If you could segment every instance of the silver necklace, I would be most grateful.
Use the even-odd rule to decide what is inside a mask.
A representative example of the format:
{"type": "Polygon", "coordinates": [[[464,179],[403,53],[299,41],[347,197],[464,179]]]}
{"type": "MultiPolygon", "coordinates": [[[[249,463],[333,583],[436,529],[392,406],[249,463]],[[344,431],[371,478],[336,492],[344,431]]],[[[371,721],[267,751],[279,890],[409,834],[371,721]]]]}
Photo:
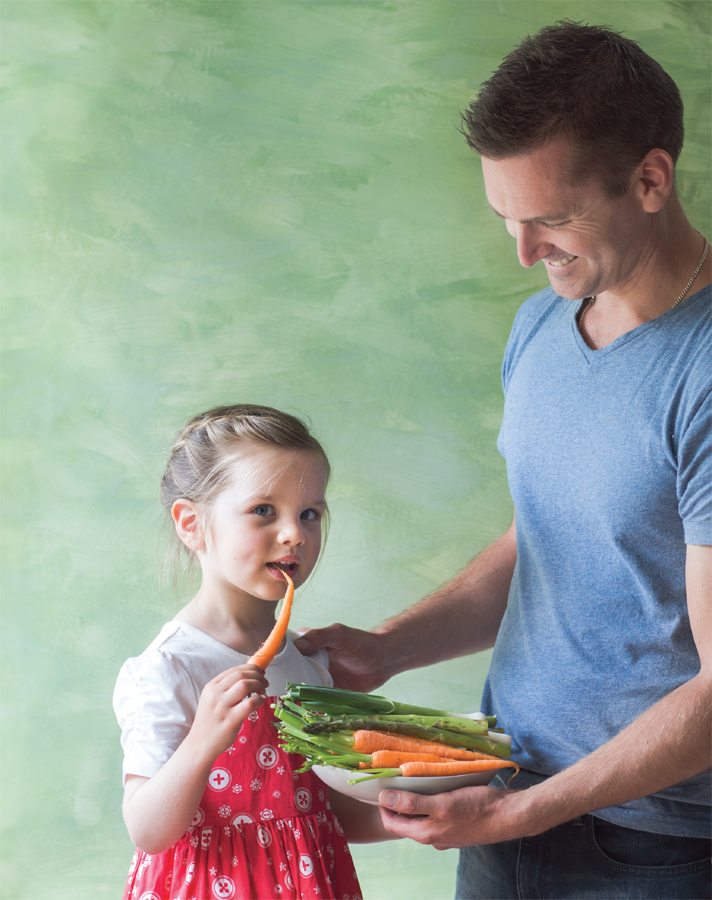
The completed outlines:
{"type": "MultiPolygon", "coordinates": [[[[670,308],[670,310],[676,308],[683,300],[703,266],[708,252],[708,242],[705,236],[700,231],[696,232],[703,238],[704,244],[703,252],[700,260],[690,279],[677,299],[670,308]]],[[[578,327],[580,331],[584,315],[594,303],[596,299],[596,295],[584,299],[588,301],[579,314],[578,319],[578,327]]]]}

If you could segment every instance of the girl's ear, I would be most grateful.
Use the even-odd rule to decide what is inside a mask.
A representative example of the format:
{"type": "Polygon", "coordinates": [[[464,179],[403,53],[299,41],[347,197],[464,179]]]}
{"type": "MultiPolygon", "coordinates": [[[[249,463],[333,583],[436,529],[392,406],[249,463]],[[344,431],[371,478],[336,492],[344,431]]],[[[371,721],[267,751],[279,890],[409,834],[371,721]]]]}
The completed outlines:
{"type": "Polygon", "coordinates": [[[190,501],[182,498],[175,501],[171,508],[171,516],[174,522],[176,531],[180,539],[188,549],[196,552],[202,549],[204,545],[200,520],[196,506],[190,501]]]}

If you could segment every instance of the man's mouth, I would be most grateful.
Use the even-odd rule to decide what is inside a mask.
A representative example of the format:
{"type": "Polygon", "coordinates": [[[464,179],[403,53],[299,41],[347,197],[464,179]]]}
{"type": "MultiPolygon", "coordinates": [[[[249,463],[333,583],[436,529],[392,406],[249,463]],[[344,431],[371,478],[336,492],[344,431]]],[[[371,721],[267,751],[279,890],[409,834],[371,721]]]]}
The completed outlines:
{"type": "Polygon", "coordinates": [[[546,265],[557,268],[565,266],[577,258],[575,255],[571,255],[558,260],[546,260],[546,265]]]}

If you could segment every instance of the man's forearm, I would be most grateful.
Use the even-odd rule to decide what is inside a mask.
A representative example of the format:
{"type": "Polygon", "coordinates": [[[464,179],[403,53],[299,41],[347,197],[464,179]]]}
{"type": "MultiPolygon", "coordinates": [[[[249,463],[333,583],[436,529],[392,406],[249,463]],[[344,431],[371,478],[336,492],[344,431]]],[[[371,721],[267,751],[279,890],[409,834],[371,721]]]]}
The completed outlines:
{"type": "Polygon", "coordinates": [[[577,763],[541,784],[512,797],[514,801],[512,812],[521,822],[520,834],[535,834],[587,812],[616,805],[657,792],[706,770],[712,764],[712,676],[702,671],[698,676],[685,683],[658,702],[607,743],[577,763]]]}
{"type": "Polygon", "coordinates": [[[516,560],[516,537],[514,523],[507,532],[473,559],[463,571],[450,582],[415,605],[378,626],[372,631],[384,637],[388,645],[385,680],[403,671],[470,654],[493,646],[505,611],[516,560]]]}

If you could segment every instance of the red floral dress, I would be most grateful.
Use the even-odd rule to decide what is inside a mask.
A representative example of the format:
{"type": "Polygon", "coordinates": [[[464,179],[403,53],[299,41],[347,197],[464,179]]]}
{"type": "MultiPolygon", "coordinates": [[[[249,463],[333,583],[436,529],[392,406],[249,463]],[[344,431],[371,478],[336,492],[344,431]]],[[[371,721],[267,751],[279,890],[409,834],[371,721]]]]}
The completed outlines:
{"type": "Polygon", "coordinates": [[[306,898],[317,900],[361,900],[361,890],[342,828],[329,806],[327,787],[311,772],[296,774],[302,758],[280,750],[269,700],[245,721],[234,744],[214,761],[203,798],[188,831],[174,846],[161,854],[151,855],[136,849],[122,900],[292,900],[306,898]]]}

